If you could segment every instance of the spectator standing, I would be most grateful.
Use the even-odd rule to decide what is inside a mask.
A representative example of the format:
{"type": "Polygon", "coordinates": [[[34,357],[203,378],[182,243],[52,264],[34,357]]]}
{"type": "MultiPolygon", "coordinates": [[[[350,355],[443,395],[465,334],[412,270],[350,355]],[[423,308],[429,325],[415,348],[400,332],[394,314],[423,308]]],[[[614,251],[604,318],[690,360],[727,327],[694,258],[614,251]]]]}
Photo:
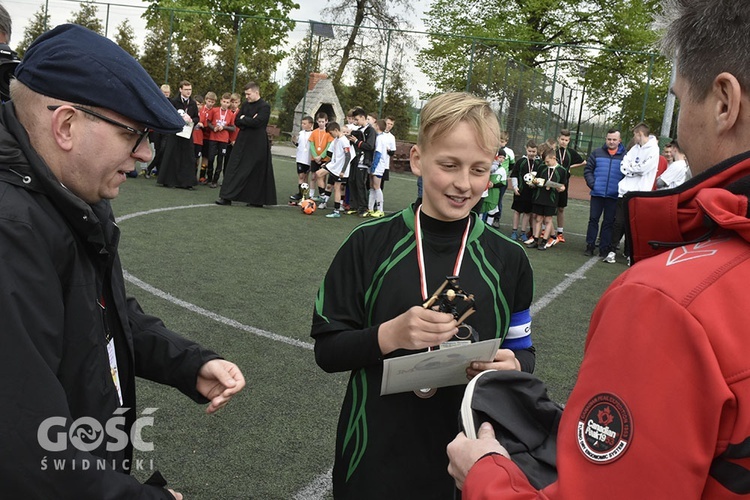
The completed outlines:
{"type": "Polygon", "coordinates": [[[234,122],[240,130],[232,157],[227,166],[219,198],[215,203],[219,205],[231,205],[232,200],[243,202],[250,206],[276,205],[276,192],[269,140],[266,129],[270,116],[271,107],[260,95],[260,88],[257,83],[251,82],[244,86],[246,100],[234,122]]]}
{"type": "Polygon", "coordinates": [[[568,203],[568,197],[570,177],[570,172],[572,168],[577,168],[585,165],[586,163],[577,151],[573,148],[569,147],[571,136],[570,130],[566,129],[562,129],[558,137],[557,142],[556,156],[558,164],[565,170],[565,189],[558,194],[557,225],[557,233],[556,238],[558,243],[565,243],[564,230],[564,226],[565,220],[564,213],[568,203]]]}
{"type": "MultiPolygon", "coordinates": [[[[332,154],[331,161],[325,164],[325,168],[317,172],[318,176],[327,176],[327,186],[331,186],[329,191],[332,191],[334,199],[334,209],[331,214],[326,215],[327,218],[341,218],[341,190],[349,174],[351,159],[350,154],[351,146],[348,140],[344,135],[339,124],[335,122],[329,122],[327,125],[327,131],[334,139],[331,149],[332,154]]],[[[328,203],[329,194],[327,194],[325,203],[328,203]]]]}
{"type": "Polygon", "coordinates": [[[202,144],[201,153],[202,161],[200,165],[199,180],[199,184],[204,185],[209,184],[213,176],[213,159],[210,154],[212,148],[213,136],[213,131],[211,126],[209,126],[210,116],[215,106],[217,100],[217,96],[213,91],[206,92],[204,104],[199,111],[199,120],[196,125],[196,129],[200,129],[202,136],[202,144]]]}
{"type": "Polygon", "coordinates": [[[311,166],[310,134],[311,135],[314,122],[312,116],[304,116],[301,121],[301,128],[296,138],[295,147],[296,145],[296,168],[298,176],[298,192],[290,196],[290,202],[295,203],[302,199],[302,183],[308,184],[313,180],[309,177],[311,166]]]}
{"type": "Polygon", "coordinates": [[[529,140],[525,147],[526,151],[526,155],[521,158],[514,164],[514,168],[511,172],[511,182],[514,192],[514,196],[512,205],[513,215],[511,239],[523,242],[529,238],[533,238],[532,197],[533,192],[524,179],[527,174],[531,174],[536,172],[540,162],[537,158],[537,143],[533,140],[529,140]],[[529,230],[527,235],[525,229],[528,225],[529,230]]]}
{"type": "MultiPolygon", "coordinates": [[[[385,120],[386,125],[384,133],[384,141],[386,145],[387,154],[385,170],[381,182],[381,190],[383,190],[386,183],[389,179],[389,175],[391,158],[395,155],[397,146],[395,137],[391,131],[395,123],[394,117],[388,116],[385,120]]],[[[380,210],[385,210],[382,206],[380,210]]]]}
{"type": "Polygon", "coordinates": [[[179,83],[179,94],[171,100],[172,105],[178,110],[186,125],[183,135],[171,134],[164,138],[164,156],[158,172],[157,182],[166,187],[172,186],[180,188],[191,189],[197,184],[195,168],[194,146],[192,140],[192,132],[199,119],[199,113],[197,101],[192,98],[192,84],[185,80],[179,83]]]}
{"type": "Polygon", "coordinates": [[[625,149],[621,142],[620,131],[611,128],[606,135],[605,144],[600,148],[595,149],[589,156],[584,172],[585,181],[590,190],[590,210],[588,226],[586,237],[586,249],[583,255],[592,256],[594,252],[597,236],[599,236],[600,256],[604,257],[608,255],[612,236],[618,196],[618,183],[623,177],[620,166],[625,153],[625,149]],[[600,235],[599,233],[599,223],[603,213],[600,235]]]}
{"type": "Polygon", "coordinates": [[[374,155],[376,138],[376,132],[368,121],[367,113],[361,108],[355,108],[353,114],[356,124],[359,128],[351,132],[349,139],[356,149],[357,156],[353,161],[357,162],[352,167],[347,184],[350,192],[350,209],[348,213],[356,214],[362,217],[367,217],[368,213],[367,180],[368,172],[374,155]]]}
{"type": "MultiPolygon", "coordinates": [[[[618,184],[618,197],[611,243],[603,262],[610,263],[616,263],[616,249],[625,233],[625,210],[623,197],[626,193],[634,191],[651,191],[655,183],[660,156],[658,142],[655,136],[651,135],[649,127],[644,123],[640,123],[633,129],[635,145],[624,155],[620,167],[623,177],[618,184]]],[[[629,256],[629,241],[626,236],[624,254],[629,256]]]]}
{"type": "Polygon", "coordinates": [[[208,180],[210,188],[217,188],[219,179],[225,166],[228,152],[228,148],[231,134],[235,131],[236,127],[234,123],[235,115],[229,108],[232,96],[228,93],[224,93],[221,98],[219,107],[213,107],[207,118],[207,125],[211,132],[211,141],[208,153],[209,157],[209,165],[212,169],[215,163],[215,168],[208,180]]]}
{"type": "Polygon", "coordinates": [[[325,202],[321,197],[325,189],[325,179],[321,179],[316,175],[318,170],[325,167],[325,164],[330,161],[329,150],[334,138],[327,132],[326,128],[328,121],[328,115],[324,112],[319,112],[316,116],[316,122],[318,126],[309,136],[310,164],[310,170],[312,174],[310,181],[310,190],[309,195],[317,202],[325,202]]]}
{"type": "Polygon", "coordinates": [[[663,174],[657,178],[656,185],[658,189],[668,189],[677,187],[692,177],[690,168],[687,162],[686,157],[676,139],[669,143],[671,155],[673,159],[669,166],[663,174]]]}
{"type": "Polygon", "coordinates": [[[566,189],[564,183],[567,173],[557,162],[556,151],[555,147],[543,146],[540,158],[543,163],[539,164],[536,171],[536,178],[542,180],[543,184],[539,186],[535,181],[529,184],[532,191],[532,211],[535,216],[532,238],[524,242],[528,247],[535,247],[539,250],[546,250],[557,244],[557,238],[552,236],[552,218],[558,206],[558,196],[566,189]],[[552,182],[562,185],[554,188],[546,184],[552,182]]]}

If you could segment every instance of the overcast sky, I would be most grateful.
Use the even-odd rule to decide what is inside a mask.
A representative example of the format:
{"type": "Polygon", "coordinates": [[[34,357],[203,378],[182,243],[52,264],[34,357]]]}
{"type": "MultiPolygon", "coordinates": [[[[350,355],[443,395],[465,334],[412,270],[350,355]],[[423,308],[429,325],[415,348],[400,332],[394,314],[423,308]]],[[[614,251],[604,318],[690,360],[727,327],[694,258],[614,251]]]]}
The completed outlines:
{"type": "MultiPolygon", "coordinates": [[[[145,21],[140,17],[148,3],[140,0],[113,0],[109,6],[97,3],[100,18],[107,29],[107,35],[113,39],[117,26],[127,18],[135,29],[137,42],[142,43],[145,35],[145,21]]],[[[45,0],[0,0],[10,14],[13,22],[13,31],[10,45],[13,49],[23,38],[25,28],[45,4],[45,0]]],[[[79,2],[71,0],[47,0],[52,26],[67,22],[79,8],[79,2]]],[[[320,11],[329,3],[322,0],[297,0],[301,7],[290,12],[289,17],[299,21],[316,20],[326,22],[320,11]]],[[[413,2],[415,12],[410,17],[413,29],[421,31],[425,29],[421,18],[430,1],[413,2]]],[[[289,35],[289,44],[298,43],[303,38],[307,25],[298,25],[297,29],[289,35]]],[[[283,84],[287,65],[283,63],[277,69],[276,80],[283,84]]],[[[425,85],[426,78],[420,73],[411,75],[416,82],[425,85]]],[[[413,64],[407,66],[414,68],[413,64]]]]}

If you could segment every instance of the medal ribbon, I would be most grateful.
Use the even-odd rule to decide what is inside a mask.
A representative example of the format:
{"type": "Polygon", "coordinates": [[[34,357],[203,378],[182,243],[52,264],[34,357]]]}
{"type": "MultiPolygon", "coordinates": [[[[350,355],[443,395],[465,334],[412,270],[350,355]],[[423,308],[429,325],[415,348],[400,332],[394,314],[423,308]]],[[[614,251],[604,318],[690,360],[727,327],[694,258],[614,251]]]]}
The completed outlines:
{"type": "MultiPolygon", "coordinates": [[[[429,297],[427,289],[427,283],[424,259],[424,252],[422,242],[422,235],[420,219],[421,209],[421,204],[415,214],[415,234],[417,250],[417,255],[420,277],[420,284],[422,296],[422,300],[426,301],[429,297]]],[[[464,231],[460,247],[456,259],[453,271],[453,276],[459,276],[462,263],[470,230],[471,222],[471,216],[467,221],[467,225],[464,231]]]]}

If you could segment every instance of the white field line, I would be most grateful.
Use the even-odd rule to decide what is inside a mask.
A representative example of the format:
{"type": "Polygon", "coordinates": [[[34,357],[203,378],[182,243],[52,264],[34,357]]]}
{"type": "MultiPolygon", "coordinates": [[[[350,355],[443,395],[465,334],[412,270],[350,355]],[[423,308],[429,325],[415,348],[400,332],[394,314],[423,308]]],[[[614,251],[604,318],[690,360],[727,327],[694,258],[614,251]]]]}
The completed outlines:
{"type": "MultiPolygon", "coordinates": [[[[154,295],[185,309],[223,324],[258,336],[290,345],[310,350],[313,350],[313,344],[277,334],[243,324],[234,320],[205,309],[201,307],[178,298],[147,283],[132,275],[127,271],[123,269],[123,274],[125,279],[132,284],[154,295]]],[[[120,222],[140,216],[163,212],[191,208],[208,207],[217,206],[210,204],[200,204],[198,205],[190,205],[162,208],[128,214],[118,218],[118,222],[120,222]]]]}
{"type": "Polygon", "coordinates": [[[322,500],[332,489],[332,469],[330,469],[325,472],[317,476],[304,488],[299,491],[294,495],[293,500],[322,500]]]}
{"type": "Polygon", "coordinates": [[[147,211],[137,212],[131,214],[127,214],[117,218],[117,223],[122,222],[136,217],[158,213],[176,210],[186,209],[191,208],[200,208],[205,207],[218,206],[219,205],[207,204],[198,204],[194,205],[189,205],[170,207],[166,207],[148,210],[147,211]]]}
{"type": "Polygon", "coordinates": [[[585,278],[585,273],[601,259],[593,256],[574,272],[570,274],[567,274],[565,279],[546,294],[531,305],[530,311],[532,318],[559,296],[565,292],[574,282],[585,278]]]}
{"type": "Polygon", "coordinates": [[[255,335],[261,337],[309,350],[313,350],[313,344],[287,337],[246,325],[193,304],[177,298],[166,292],[154,287],[123,270],[123,274],[126,280],[132,284],[154,295],[195,313],[223,324],[255,335]]]}
{"type": "MultiPolygon", "coordinates": [[[[207,310],[191,303],[184,301],[146,283],[127,272],[123,270],[124,278],[132,284],[150,293],[188,310],[221,323],[268,339],[311,350],[313,349],[313,345],[308,343],[249,326],[207,310]]],[[[599,258],[593,257],[572,273],[567,275],[563,281],[530,306],[532,317],[537,314],[563,293],[575,282],[585,278],[585,273],[598,262],[599,258]]],[[[317,476],[306,486],[294,495],[294,500],[322,500],[332,489],[332,468],[317,476]]],[[[125,215],[117,220],[122,221],[139,216],[173,210],[214,206],[209,204],[200,204],[156,209],[125,215]]]]}

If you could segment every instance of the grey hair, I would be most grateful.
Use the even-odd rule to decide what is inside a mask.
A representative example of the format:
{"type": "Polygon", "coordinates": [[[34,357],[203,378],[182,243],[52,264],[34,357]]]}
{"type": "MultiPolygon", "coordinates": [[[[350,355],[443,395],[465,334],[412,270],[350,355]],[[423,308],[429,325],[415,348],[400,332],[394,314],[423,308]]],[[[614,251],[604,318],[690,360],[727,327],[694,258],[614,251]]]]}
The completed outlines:
{"type": "Polygon", "coordinates": [[[11,39],[12,23],[11,18],[9,14],[5,8],[0,3],[0,33],[5,33],[7,40],[5,42],[9,44],[11,39]]]}
{"type": "Polygon", "coordinates": [[[735,0],[662,0],[663,12],[656,20],[655,27],[664,31],[660,49],[665,55],[675,59],[678,73],[689,83],[690,95],[694,100],[701,100],[706,97],[716,76],[723,72],[728,72],[737,78],[743,90],[747,90],[750,82],[750,12],[747,2],[735,0]]]}

